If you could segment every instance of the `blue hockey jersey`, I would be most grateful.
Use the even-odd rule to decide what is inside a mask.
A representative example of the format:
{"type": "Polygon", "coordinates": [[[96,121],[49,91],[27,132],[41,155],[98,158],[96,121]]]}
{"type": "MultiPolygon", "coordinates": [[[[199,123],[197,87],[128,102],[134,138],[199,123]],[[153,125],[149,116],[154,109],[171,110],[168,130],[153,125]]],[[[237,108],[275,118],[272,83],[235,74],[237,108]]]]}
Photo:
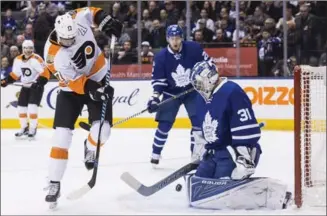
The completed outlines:
{"type": "Polygon", "coordinates": [[[261,135],[261,131],[255,116],[250,99],[239,85],[234,82],[230,81],[226,78],[222,78],[223,80],[216,88],[210,101],[205,101],[202,96],[198,95],[197,110],[197,116],[202,124],[202,129],[204,138],[208,142],[206,146],[207,149],[216,149],[224,148],[229,145],[237,146],[241,145],[250,147],[254,147],[257,143],[261,135]]]}
{"type": "Polygon", "coordinates": [[[152,83],[153,91],[160,93],[166,92],[174,95],[191,88],[190,79],[190,74],[193,67],[196,63],[205,60],[209,60],[208,56],[201,47],[198,43],[190,41],[183,41],[182,46],[180,52],[175,53],[168,47],[163,49],[155,55],[153,65],[152,79],[152,83]]]}

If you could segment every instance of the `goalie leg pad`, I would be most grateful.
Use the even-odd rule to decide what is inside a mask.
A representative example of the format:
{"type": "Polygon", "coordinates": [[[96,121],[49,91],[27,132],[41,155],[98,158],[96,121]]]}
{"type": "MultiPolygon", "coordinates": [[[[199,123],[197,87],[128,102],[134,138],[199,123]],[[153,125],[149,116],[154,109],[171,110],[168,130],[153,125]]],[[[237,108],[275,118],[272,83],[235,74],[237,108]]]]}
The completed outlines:
{"type": "Polygon", "coordinates": [[[191,207],[207,209],[215,209],[222,210],[229,209],[238,210],[270,209],[272,210],[281,209],[286,206],[283,205],[286,197],[287,187],[286,185],[277,180],[269,178],[251,178],[239,181],[234,180],[202,178],[194,176],[188,176],[186,180],[188,191],[188,196],[189,204],[191,207]]]}

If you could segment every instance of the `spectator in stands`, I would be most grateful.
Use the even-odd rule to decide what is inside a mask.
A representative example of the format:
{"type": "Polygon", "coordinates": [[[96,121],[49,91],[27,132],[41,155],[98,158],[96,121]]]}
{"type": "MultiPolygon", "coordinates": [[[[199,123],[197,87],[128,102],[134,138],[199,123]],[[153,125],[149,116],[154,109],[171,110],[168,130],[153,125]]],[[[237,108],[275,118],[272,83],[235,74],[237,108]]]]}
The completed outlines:
{"type": "Polygon", "coordinates": [[[25,27],[24,36],[26,40],[34,40],[33,31],[33,25],[31,24],[27,24],[25,27]]]}
{"type": "Polygon", "coordinates": [[[218,23],[216,24],[219,24],[215,26],[218,26],[216,27],[222,29],[227,38],[232,38],[232,28],[228,26],[228,21],[226,20],[221,20],[216,22],[218,23]]]}
{"type": "Polygon", "coordinates": [[[135,6],[133,3],[129,5],[129,9],[126,15],[125,20],[128,21],[129,25],[130,26],[136,23],[137,21],[137,11],[135,6]]]}
{"type": "Polygon", "coordinates": [[[168,15],[165,9],[162,9],[160,12],[160,25],[164,28],[168,27],[167,26],[167,19],[168,15]]]}
{"type": "Polygon", "coordinates": [[[144,9],[142,15],[142,22],[143,22],[146,29],[150,30],[150,29],[152,25],[152,20],[150,18],[150,14],[148,9],[144,9]]]}
{"type": "Polygon", "coordinates": [[[197,42],[202,45],[205,43],[204,39],[204,35],[202,30],[196,30],[194,33],[194,41],[197,42]]]}
{"type": "Polygon", "coordinates": [[[109,45],[105,45],[103,49],[103,52],[106,59],[108,59],[110,56],[110,49],[109,45]]]}
{"type": "Polygon", "coordinates": [[[230,18],[235,19],[236,19],[237,14],[236,11],[236,5],[234,1],[232,1],[230,5],[229,16],[230,18]]]}
{"type": "Polygon", "coordinates": [[[158,19],[154,19],[152,23],[152,28],[150,32],[150,37],[151,42],[150,43],[152,48],[161,48],[166,46],[167,44],[165,36],[165,27],[164,29],[161,25],[160,27],[160,23],[158,19]]]}
{"type": "Polygon", "coordinates": [[[120,8],[121,10],[120,5],[120,3],[119,2],[115,2],[112,7],[112,12],[111,16],[121,21],[122,23],[124,19],[124,15],[121,13],[120,8]]]}
{"type": "Polygon", "coordinates": [[[317,47],[316,46],[317,35],[318,36],[316,33],[316,18],[313,14],[309,13],[309,9],[307,5],[305,4],[304,4],[300,6],[300,14],[295,17],[296,31],[297,52],[297,59],[300,60],[299,64],[308,64],[309,62],[310,57],[314,55],[313,49],[314,51],[317,47]]]}
{"type": "Polygon", "coordinates": [[[188,39],[186,38],[187,36],[187,28],[185,22],[185,21],[182,17],[180,20],[179,18],[177,25],[178,23],[178,25],[183,31],[184,35],[182,36],[184,36],[184,40],[188,39]]]}
{"type": "Polygon", "coordinates": [[[175,4],[171,1],[165,1],[165,8],[168,15],[166,25],[167,26],[174,24],[177,24],[178,19],[180,18],[180,14],[177,8],[175,8],[175,4]]]}
{"type": "Polygon", "coordinates": [[[12,16],[12,11],[11,9],[7,9],[6,12],[5,16],[2,21],[3,22],[3,26],[7,26],[8,24],[12,27],[13,31],[16,30],[17,26],[17,24],[15,20],[12,16]]]}
{"type": "Polygon", "coordinates": [[[242,40],[246,35],[246,34],[244,26],[244,23],[241,19],[239,22],[239,34],[237,39],[237,33],[236,28],[233,33],[232,40],[234,43],[238,40],[242,40]]]}
{"type": "Polygon", "coordinates": [[[153,21],[155,19],[160,19],[160,9],[157,7],[157,3],[154,1],[150,1],[149,4],[149,13],[150,17],[153,21]]]}
{"type": "Polygon", "coordinates": [[[10,74],[8,73],[12,72],[12,68],[9,64],[9,61],[7,56],[3,56],[2,58],[1,56],[1,79],[7,78],[6,77],[10,74]]]}
{"type": "Polygon", "coordinates": [[[208,19],[209,18],[213,20],[215,20],[216,17],[214,12],[212,4],[208,1],[205,1],[203,4],[203,9],[205,9],[208,15],[208,19]]]}
{"type": "Polygon", "coordinates": [[[151,49],[150,44],[148,41],[143,41],[141,45],[142,45],[141,58],[142,65],[143,64],[151,64],[153,61],[154,54],[149,50],[151,49]]]}
{"type": "Polygon", "coordinates": [[[132,46],[131,41],[126,41],[123,45],[123,49],[117,52],[115,60],[117,61],[114,61],[118,64],[128,64],[137,63],[137,55],[135,51],[133,49],[132,51],[132,46]]]}
{"type": "Polygon", "coordinates": [[[4,43],[4,37],[0,36],[1,51],[1,57],[6,56],[10,55],[9,54],[9,46],[4,43]]]}
{"type": "Polygon", "coordinates": [[[16,38],[16,45],[18,48],[20,53],[22,53],[22,45],[25,39],[24,35],[18,35],[16,38]]]}
{"type": "Polygon", "coordinates": [[[255,22],[255,25],[262,26],[264,25],[264,21],[268,18],[269,18],[267,14],[264,13],[262,8],[258,6],[257,8],[256,6],[253,17],[255,22]]]}
{"type": "Polygon", "coordinates": [[[54,28],[54,23],[56,18],[58,14],[58,9],[56,5],[55,4],[51,4],[46,8],[46,12],[41,14],[37,19],[34,26],[34,38],[35,52],[41,56],[43,56],[44,45],[50,33],[54,28]]]}
{"type": "Polygon", "coordinates": [[[12,27],[10,23],[7,23],[4,27],[5,31],[3,37],[4,43],[10,47],[11,46],[15,44],[16,38],[16,37],[13,30],[14,29],[13,26],[12,27]]]}
{"type": "Polygon", "coordinates": [[[276,36],[280,33],[279,32],[277,28],[276,30],[276,24],[273,18],[267,18],[264,23],[263,29],[269,32],[271,36],[275,37],[276,36]]]}
{"type": "Polygon", "coordinates": [[[19,48],[15,45],[14,45],[10,47],[9,54],[9,65],[12,66],[13,64],[14,59],[19,55],[20,55],[19,48]]]}
{"type": "Polygon", "coordinates": [[[273,19],[276,23],[277,22],[279,18],[283,16],[282,9],[282,2],[280,1],[272,2],[274,1],[266,1],[264,2],[263,3],[263,12],[273,19]]]}
{"type": "MultiPolygon", "coordinates": [[[[288,7],[286,11],[286,22],[292,21],[295,22],[295,19],[293,15],[292,17],[292,8],[288,7]]],[[[281,19],[280,17],[276,25],[276,29],[279,29],[281,31],[283,28],[283,20],[284,20],[282,16],[281,19]]]]}
{"type": "Polygon", "coordinates": [[[198,24],[199,28],[197,29],[195,27],[194,32],[197,30],[200,30],[202,31],[203,39],[206,42],[211,42],[214,34],[214,32],[207,28],[206,25],[206,20],[204,19],[200,19],[198,22],[199,26],[198,24]]]}
{"type": "Polygon", "coordinates": [[[200,29],[199,27],[200,23],[199,25],[200,20],[205,20],[205,24],[206,28],[212,31],[213,33],[215,29],[213,20],[208,17],[208,12],[204,9],[202,9],[200,14],[201,18],[197,21],[196,29],[200,29]]]}
{"type": "Polygon", "coordinates": [[[215,43],[215,47],[231,47],[232,45],[232,40],[225,35],[222,29],[217,29],[216,32],[215,36],[213,38],[215,39],[211,42],[215,43]]]}
{"type": "Polygon", "coordinates": [[[272,69],[279,59],[279,57],[281,53],[281,40],[280,38],[271,36],[269,32],[264,30],[262,34],[262,39],[259,43],[258,45],[259,49],[259,74],[262,76],[271,76],[272,74],[272,69]]]}
{"type": "Polygon", "coordinates": [[[23,22],[24,24],[25,25],[30,24],[34,25],[35,22],[37,18],[36,11],[34,10],[28,10],[27,13],[27,15],[23,22]]]}

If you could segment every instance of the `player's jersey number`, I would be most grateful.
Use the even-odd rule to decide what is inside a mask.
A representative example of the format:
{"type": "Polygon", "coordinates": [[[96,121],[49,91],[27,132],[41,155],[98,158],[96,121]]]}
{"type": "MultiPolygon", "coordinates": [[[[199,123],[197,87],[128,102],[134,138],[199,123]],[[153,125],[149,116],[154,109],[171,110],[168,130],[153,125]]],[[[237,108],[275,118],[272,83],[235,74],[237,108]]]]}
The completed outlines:
{"type": "Polygon", "coordinates": [[[240,121],[243,122],[249,120],[253,119],[252,118],[250,113],[248,109],[249,108],[246,108],[238,110],[237,114],[240,116],[240,121]]]}

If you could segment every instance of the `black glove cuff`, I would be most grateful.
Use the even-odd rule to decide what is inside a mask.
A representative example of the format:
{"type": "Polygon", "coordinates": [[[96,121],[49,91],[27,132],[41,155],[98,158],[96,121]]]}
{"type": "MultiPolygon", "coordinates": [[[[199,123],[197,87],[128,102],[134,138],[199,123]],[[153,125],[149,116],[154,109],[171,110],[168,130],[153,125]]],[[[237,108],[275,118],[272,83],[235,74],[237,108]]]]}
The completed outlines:
{"type": "Polygon", "coordinates": [[[40,85],[45,86],[47,84],[48,80],[46,77],[40,76],[39,76],[37,80],[37,81],[40,85]]]}
{"type": "Polygon", "coordinates": [[[84,88],[84,92],[86,92],[87,93],[96,91],[97,89],[101,87],[101,84],[97,83],[97,82],[90,79],[88,79],[85,84],[84,88]]]}

